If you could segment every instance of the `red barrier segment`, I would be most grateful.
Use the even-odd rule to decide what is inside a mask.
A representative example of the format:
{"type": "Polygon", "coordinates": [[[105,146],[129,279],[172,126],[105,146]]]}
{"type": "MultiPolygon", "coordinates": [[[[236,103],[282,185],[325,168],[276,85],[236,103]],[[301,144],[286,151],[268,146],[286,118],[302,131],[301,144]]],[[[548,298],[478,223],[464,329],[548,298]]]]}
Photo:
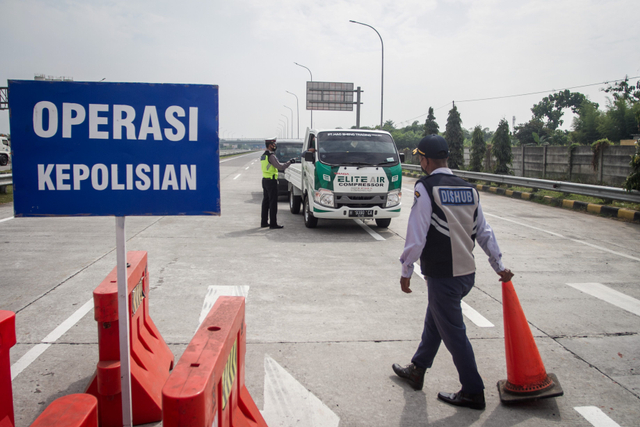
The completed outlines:
{"type": "MultiPolygon", "coordinates": [[[[156,422],[162,420],[162,388],[173,367],[174,357],[149,315],[149,280],[146,251],[132,251],[127,254],[127,278],[130,312],[130,349],[132,420],[134,425],[156,422]]],[[[99,359],[96,373],[86,391],[98,399],[100,427],[122,427],[122,407],[120,369],[118,309],[117,266],[94,291],[94,301],[95,319],[98,323],[99,359]]]]}
{"type": "Polygon", "coordinates": [[[0,310],[0,405],[0,427],[13,427],[15,422],[12,395],[11,365],[10,364],[10,348],[16,344],[15,319],[15,313],[10,311],[0,310]]]}
{"type": "Polygon", "coordinates": [[[244,297],[219,297],[216,303],[195,334],[163,388],[163,427],[209,427],[213,425],[220,427],[268,427],[245,385],[245,356],[246,350],[245,301],[244,297]]]}
{"type": "Polygon", "coordinates": [[[505,338],[505,344],[507,368],[507,380],[499,381],[497,385],[501,401],[505,403],[510,403],[562,396],[563,392],[556,376],[551,373],[547,374],[536,344],[514,288],[512,281],[502,282],[503,311],[505,338]]]}
{"type": "Polygon", "coordinates": [[[30,427],[98,427],[98,401],[94,396],[87,394],[71,394],[59,398],[53,401],[34,422],[30,427]]]}

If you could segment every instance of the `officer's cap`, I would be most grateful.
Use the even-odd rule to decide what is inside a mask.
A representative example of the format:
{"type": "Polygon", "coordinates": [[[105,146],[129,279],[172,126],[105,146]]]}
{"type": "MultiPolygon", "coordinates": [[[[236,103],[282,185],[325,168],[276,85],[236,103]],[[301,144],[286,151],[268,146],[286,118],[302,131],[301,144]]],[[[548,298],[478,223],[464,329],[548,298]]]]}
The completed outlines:
{"type": "Polygon", "coordinates": [[[436,159],[444,159],[449,157],[449,148],[447,142],[442,136],[434,134],[426,136],[419,142],[418,147],[414,149],[413,154],[419,154],[427,158],[436,159]]]}

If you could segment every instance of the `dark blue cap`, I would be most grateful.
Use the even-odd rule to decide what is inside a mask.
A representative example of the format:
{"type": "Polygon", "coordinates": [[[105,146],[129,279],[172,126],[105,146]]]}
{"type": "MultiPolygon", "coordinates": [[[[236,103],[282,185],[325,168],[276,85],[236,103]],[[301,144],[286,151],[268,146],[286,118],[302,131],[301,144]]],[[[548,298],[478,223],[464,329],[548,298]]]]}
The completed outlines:
{"type": "Polygon", "coordinates": [[[438,159],[445,159],[449,157],[449,148],[447,142],[442,136],[434,134],[426,136],[419,142],[418,147],[414,149],[413,154],[419,154],[427,158],[438,159]]]}

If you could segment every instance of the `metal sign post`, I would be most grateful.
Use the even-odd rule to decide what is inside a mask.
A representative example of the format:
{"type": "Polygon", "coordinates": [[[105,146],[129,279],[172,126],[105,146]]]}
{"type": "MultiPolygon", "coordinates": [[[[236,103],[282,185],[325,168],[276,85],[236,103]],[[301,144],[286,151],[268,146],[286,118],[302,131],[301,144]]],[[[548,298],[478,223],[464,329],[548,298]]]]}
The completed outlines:
{"type": "Polygon", "coordinates": [[[118,304],[119,340],[121,389],[122,405],[123,427],[132,427],[131,376],[130,361],[130,331],[129,327],[130,319],[130,311],[128,293],[127,268],[126,246],[125,217],[116,217],[116,247],[117,269],[118,304]]]}

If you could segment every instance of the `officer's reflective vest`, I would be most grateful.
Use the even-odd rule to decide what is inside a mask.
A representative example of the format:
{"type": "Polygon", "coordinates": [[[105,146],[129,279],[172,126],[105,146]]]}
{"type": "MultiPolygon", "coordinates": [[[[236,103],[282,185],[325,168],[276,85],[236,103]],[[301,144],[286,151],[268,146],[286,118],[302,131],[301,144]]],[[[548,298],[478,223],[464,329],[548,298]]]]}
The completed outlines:
{"type": "Polygon", "coordinates": [[[278,179],[278,170],[274,166],[269,163],[269,155],[272,153],[267,149],[263,154],[260,159],[262,168],[263,178],[270,179],[278,179]]]}

